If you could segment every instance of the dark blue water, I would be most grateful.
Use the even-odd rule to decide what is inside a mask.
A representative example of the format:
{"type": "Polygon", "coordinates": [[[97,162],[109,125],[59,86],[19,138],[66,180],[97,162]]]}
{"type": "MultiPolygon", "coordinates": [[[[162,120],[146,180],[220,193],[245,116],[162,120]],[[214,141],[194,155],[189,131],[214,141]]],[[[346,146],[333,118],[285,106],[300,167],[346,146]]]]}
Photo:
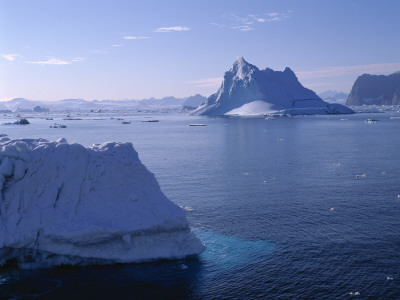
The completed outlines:
{"type": "Polygon", "coordinates": [[[400,298],[400,166],[400,124],[399,113],[386,114],[360,114],[349,116],[318,116],[274,119],[207,118],[166,115],[153,116],[161,121],[157,123],[143,123],[144,116],[131,114],[132,125],[123,125],[105,115],[103,120],[62,121],[69,127],[65,129],[49,129],[45,120],[33,119],[28,127],[1,127],[11,138],[32,137],[57,138],[61,136],[86,145],[112,140],[133,142],[141,160],[156,176],[164,192],[170,199],[183,207],[189,206],[194,210],[186,212],[191,225],[209,248],[197,258],[141,264],[78,268],[24,271],[15,269],[0,269],[0,298],[83,298],[168,299],[246,298],[295,299],[345,298],[349,297],[391,299],[400,298]],[[206,127],[188,127],[189,123],[206,123],[206,127]],[[374,124],[364,124],[367,118],[380,119],[374,124]]]}

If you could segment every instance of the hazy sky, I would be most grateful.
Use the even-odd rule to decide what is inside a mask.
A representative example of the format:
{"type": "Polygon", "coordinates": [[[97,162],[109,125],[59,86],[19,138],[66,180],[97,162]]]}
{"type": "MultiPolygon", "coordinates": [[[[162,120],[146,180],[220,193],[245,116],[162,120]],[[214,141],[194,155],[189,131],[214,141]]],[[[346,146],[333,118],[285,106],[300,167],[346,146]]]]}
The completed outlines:
{"type": "Polygon", "coordinates": [[[399,0],[337,0],[289,1],[249,0],[245,1],[225,0],[139,1],[125,0],[0,0],[0,99],[22,97],[33,100],[57,100],[66,98],[103,99],[135,99],[170,96],[184,97],[198,93],[208,96],[218,89],[225,71],[230,69],[236,56],[243,56],[246,60],[262,69],[269,67],[275,70],[283,70],[287,65],[295,72],[303,85],[317,92],[322,92],[330,89],[349,92],[356,77],[364,73],[387,74],[400,70],[399,0]]]}

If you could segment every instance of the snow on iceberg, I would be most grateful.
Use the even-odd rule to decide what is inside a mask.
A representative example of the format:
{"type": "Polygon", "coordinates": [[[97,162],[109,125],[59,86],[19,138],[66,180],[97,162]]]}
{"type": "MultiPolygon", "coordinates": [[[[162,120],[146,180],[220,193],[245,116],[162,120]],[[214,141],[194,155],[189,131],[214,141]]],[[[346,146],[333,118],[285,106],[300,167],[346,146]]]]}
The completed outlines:
{"type": "Polygon", "coordinates": [[[262,115],[273,114],[277,112],[277,110],[272,109],[273,105],[264,101],[260,100],[258,100],[245,104],[238,108],[232,110],[224,114],[226,115],[247,116],[257,116],[262,115]]]}
{"type": "Polygon", "coordinates": [[[69,144],[64,138],[52,143],[43,139],[30,139],[10,140],[4,137],[0,142],[0,265],[13,258],[18,260],[19,266],[27,268],[60,265],[60,264],[83,265],[91,264],[139,262],[158,259],[174,259],[201,253],[206,248],[190,229],[184,210],[169,200],[162,192],[154,176],[140,161],[131,143],[111,143],[97,144],[87,148],[75,143],[69,144]]]}

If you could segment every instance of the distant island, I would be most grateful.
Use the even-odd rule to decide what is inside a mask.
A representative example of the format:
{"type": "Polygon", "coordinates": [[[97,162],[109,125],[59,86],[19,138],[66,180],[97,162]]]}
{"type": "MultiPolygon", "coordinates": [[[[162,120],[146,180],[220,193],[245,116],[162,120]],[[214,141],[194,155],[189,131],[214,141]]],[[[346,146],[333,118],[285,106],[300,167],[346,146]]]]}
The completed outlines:
{"type": "Polygon", "coordinates": [[[400,105],[400,71],[387,76],[383,75],[377,75],[363,74],[357,78],[346,101],[346,105],[353,105],[357,106],[366,105],[400,105]]]}
{"type": "Polygon", "coordinates": [[[324,101],[313,91],[302,86],[295,74],[289,67],[282,71],[275,71],[269,68],[262,70],[244,60],[241,56],[236,58],[231,69],[225,73],[223,81],[219,90],[208,98],[206,102],[200,105],[192,114],[203,115],[237,115],[241,116],[275,114],[309,115],[318,114],[345,114],[354,113],[351,109],[343,105],[335,103],[331,104],[324,101]]]}

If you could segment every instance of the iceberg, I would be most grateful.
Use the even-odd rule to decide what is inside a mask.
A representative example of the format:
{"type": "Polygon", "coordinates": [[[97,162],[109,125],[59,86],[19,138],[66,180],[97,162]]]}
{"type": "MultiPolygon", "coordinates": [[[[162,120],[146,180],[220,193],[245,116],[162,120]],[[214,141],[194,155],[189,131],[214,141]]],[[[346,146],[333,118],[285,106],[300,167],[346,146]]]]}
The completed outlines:
{"type": "Polygon", "coordinates": [[[304,87],[298,80],[294,72],[289,67],[282,71],[275,71],[269,68],[262,70],[246,61],[241,56],[236,58],[231,69],[224,74],[224,78],[218,91],[210,96],[207,101],[199,105],[198,108],[189,114],[194,115],[220,116],[225,115],[250,116],[273,114],[309,115],[320,114],[350,114],[355,112],[344,105],[335,103],[331,104],[324,101],[313,91],[304,87]]]}
{"type": "Polygon", "coordinates": [[[163,194],[155,177],[141,162],[131,143],[122,143],[110,142],[87,147],[74,143],[69,144],[64,138],[51,143],[44,139],[22,139],[12,140],[3,137],[0,141],[0,266],[12,260],[22,268],[50,267],[63,264],[78,265],[139,262],[163,259],[177,259],[203,252],[206,248],[190,228],[184,210],[172,202],[163,194]]]}

